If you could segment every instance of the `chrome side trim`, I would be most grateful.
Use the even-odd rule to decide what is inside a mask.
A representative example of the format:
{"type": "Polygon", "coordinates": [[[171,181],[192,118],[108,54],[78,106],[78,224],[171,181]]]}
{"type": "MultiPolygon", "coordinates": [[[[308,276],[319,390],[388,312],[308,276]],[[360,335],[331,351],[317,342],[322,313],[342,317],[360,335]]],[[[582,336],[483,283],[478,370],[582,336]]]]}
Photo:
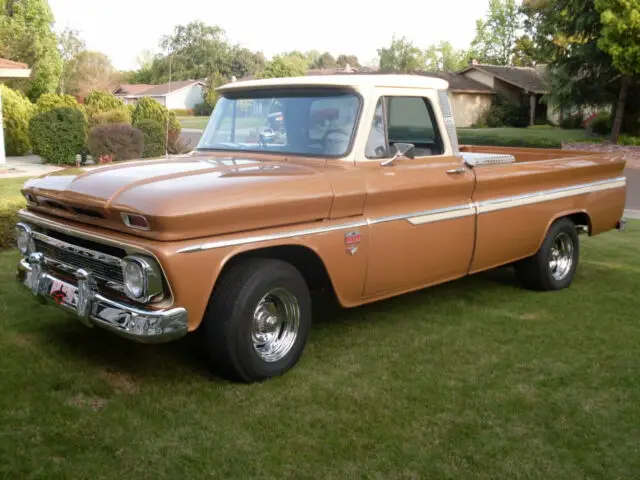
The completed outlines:
{"type": "Polygon", "coordinates": [[[93,250],[88,249],[62,241],[38,232],[34,231],[32,233],[32,237],[54,247],[65,250],[71,253],[75,253],[92,259],[107,264],[121,268],[123,263],[120,258],[106,254],[93,250]]]}
{"type": "Polygon", "coordinates": [[[362,227],[367,225],[366,220],[352,222],[322,227],[310,228],[285,232],[256,236],[216,241],[179,249],[176,253],[188,253],[232,246],[289,238],[329,232],[338,230],[362,227]]]}
{"type": "Polygon", "coordinates": [[[473,204],[469,204],[459,205],[405,214],[401,214],[377,218],[375,219],[368,219],[368,224],[371,225],[401,220],[407,220],[414,225],[418,225],[453,218],[458,218],[473,214],[473,204]]]}
{"type": "Polygon", "coordinates": [[[478,202],[478,214],[487,213],[504,209],[544,202],[589,193],[624,187],[626,184],[626,177],[618,177],[618,178],[559,188],[534,192],[515,196],[504,197],[478,202]]]}

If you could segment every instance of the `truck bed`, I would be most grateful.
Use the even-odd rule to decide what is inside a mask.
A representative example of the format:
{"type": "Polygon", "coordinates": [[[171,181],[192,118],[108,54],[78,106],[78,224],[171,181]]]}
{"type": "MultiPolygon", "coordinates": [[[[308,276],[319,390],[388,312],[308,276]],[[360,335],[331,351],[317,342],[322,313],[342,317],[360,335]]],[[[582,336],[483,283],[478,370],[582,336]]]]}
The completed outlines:
{"type": "Polygon", "coordinates": [[[595,152],[571,150],[536,148],[502,147],[489,146],[463,145],[459,147],[461,153],[477,153],[501,155],[510,155],[514,157],[516,163],[539,161],[566,158],[581,157],[595,155],[603,155],[599,152],[595,152]]]}

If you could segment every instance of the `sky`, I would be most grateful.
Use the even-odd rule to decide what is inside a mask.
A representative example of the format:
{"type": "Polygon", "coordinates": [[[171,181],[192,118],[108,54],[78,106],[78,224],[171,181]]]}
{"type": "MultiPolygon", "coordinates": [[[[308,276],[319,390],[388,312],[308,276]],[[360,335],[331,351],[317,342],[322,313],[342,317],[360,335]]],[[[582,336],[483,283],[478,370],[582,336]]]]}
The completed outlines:
{"type": "Polygon", "coordinates": [[[197,20],[224,28],[229,40],[252,50],[262,51],[267,58],[284,51],[313,49],[330,52],[335,56],[341,53],[357,55],[361,63],[368,64],[375,60],[378,48],[389,45],[394,34],[398,37],[405,36],[422,49],[443,40],[449,40],[456,48],[467,48],[475,33],[475,20],[485,15],[489,0],[395,0],[382,2],[378,0],[186,0],[173,1],[151,0],[48,0],[56,21],[55,28],[58,32],[67,27],[80,31],[89,49],[99,51],[109,56],[115,67],[123,71],[138,68],[137,57],[144,50],[157,51],[160,37],[171,32],[175,26],[197,20]]]}

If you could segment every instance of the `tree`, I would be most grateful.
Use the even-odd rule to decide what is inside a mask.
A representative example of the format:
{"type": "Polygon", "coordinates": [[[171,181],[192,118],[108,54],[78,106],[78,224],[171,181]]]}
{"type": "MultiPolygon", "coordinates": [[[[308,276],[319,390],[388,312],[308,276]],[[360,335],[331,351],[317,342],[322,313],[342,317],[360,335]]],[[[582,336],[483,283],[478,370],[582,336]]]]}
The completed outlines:
{"type": "Polygon", "coordinates": [[[76,96],[83,97],[87,96],[90,92],[95,90],[102,91],[108,91],[112,89],[118,81],[117,73],[110,60],[107,56],[99,52],[89,51],[82,51],[69,62],[66,84],[67,91],[76,96]]]}
{"type": "Polygon", "coordinates": [[[425,61],[425,69],[428,71],[436,71],[455,72],[464,68],[468,63],[468,53],[462,50],[457,50],[449,41],[443,41],[438,44],[432,45],[426,49],[424,53],[425,61]]]}
{"type": "Polygon", "coordinates": [[[306,65],[302,59],[294,57],[275,56],[271,61],[267,62],[264,70],[260,74],[260,78],[274,78],[300,76],[304,75],[306,70],[306,65]]]}
{"type": "Polygon", "coordinates": [[[471,49],[475,58],[482,63],[487,63],[501,65],[512,65],[512,56],[515,43],[523,26],[522,15],[514,0],[490,0],[487,14],[485,19],[478,19],[476,23],[476,35],[471,44],[471,49]]]}
{"type": "Polygon", "coordinates": [[[56,36],[52,29],[54,19],[46,0],[0,0],[0,56],[29,64],[33,74],[29,80],[17,80],[10,83],[24,91],[31,100],[35,101],[43,93],[53,93],[58,86],[62,69],[62,61],[58,52],[56,36]]]}
{"type": "Polygon", "coordinates": [[[377,50],[380,60],[379,65],[381,71],[388,72],[399,72],[406,73],[425,70],[425,60],[423,52],[410,41],[403,37],[398,39],[393,37],[390,47],[385,48],[381,48],[377,50]]]}
{"type": "Polygon", "coordinates": [[[351,67],[355,67],[357,68],[361,66],[358,59],[357,55],[350,55],[342,54],[337,57],[336,62],[337,65],[343,68],[348,65],[351,67]]]}
{"type": "MultiPolygon", "coordinates": [[[[266,60],[261,52],[252,52],[251,50],[237,46],[233,46],[230,53],[231,63],[231,74],[237,78],[256,75],[265,68],[266,60]]],[[[212,73],[219,73],[216,71],[212,73]]]]}
{"type": "Polygon", "coordinates": [[[328,52],[323,52],[310,66],[314,69],[321,69],[336,68],[336,59],[328,52]]]}
{"type": "Polygon", "coordinates": [[[65,94],[65,86],[69,73],[69,64],[75,56],[86,49],[86,45],[84,41],[80,36],[78,31],[66,28],[57,35],[58,48],[62,61],[62,72],[60,80],[59,90],[61,94],[65,94]]]}
{"type": "Polygon", "coordinates": [[[611,140],[617,143],[621,131],[628,91],[634,74],[640,74],[640,0],[595,0],[596,9],[601,15],[602,28],[601,35],[597,42],[599,48],[611,56],[613,65],[622,75],[620,89],[612,129],[611,140]]]}

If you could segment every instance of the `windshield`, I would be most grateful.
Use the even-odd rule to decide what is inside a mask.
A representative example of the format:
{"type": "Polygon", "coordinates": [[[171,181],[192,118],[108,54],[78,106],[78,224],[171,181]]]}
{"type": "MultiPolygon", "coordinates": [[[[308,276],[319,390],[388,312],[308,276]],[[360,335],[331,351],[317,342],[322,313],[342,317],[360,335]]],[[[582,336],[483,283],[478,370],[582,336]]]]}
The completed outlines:
{"type": "Polygon", "coordinates": [[[305,92],[303,93],[286,93],[274,95],[264,94],[244,94],[242,98],[221,97],[218,101],[207,127],[202,136],[197,148],[201,150],[261,151],[316,156],[344,156],[350,147],[360,106],[359,96],[351,92],[333,92],[315,93],[305,92]]]}

